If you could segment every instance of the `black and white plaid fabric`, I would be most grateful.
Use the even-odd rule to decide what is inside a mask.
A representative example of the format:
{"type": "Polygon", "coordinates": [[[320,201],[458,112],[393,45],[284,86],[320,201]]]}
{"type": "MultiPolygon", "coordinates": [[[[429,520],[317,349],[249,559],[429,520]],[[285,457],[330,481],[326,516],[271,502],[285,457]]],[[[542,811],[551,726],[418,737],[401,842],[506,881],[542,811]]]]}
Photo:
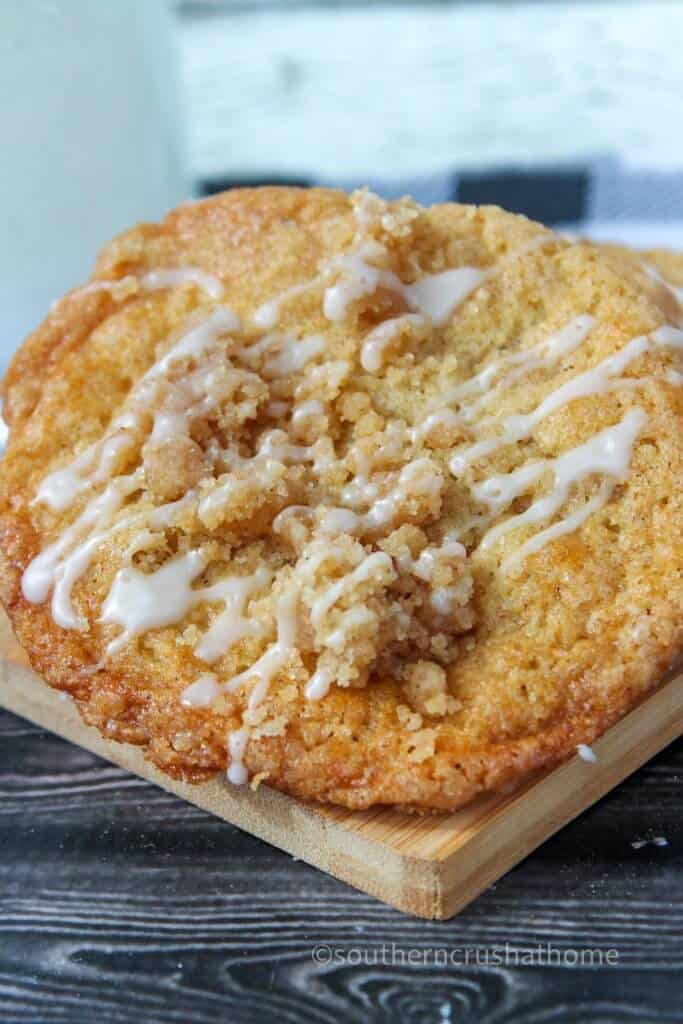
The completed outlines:
{"type": "Polygon", "coordinates": [[[233,187],[264,184],[321,185],[352,190],[364,185],[388,198],[409,194],[425,205],[448,201],[482,204],[493,203],[553,226],[579,231],[595,238],[620,241],[637,246],[658,246],[683,249],[683,172],[658,169],[633,168],[611,157],[603,157],[590,162],[541,167],[514,167],[477,171],[469,170],[422,178],[391,180],[368,175],[365,179],[334,179],[305,175],[296,178],[271,175],[213,178],[199,182],[199,194],[207,195],[233,187]]]}

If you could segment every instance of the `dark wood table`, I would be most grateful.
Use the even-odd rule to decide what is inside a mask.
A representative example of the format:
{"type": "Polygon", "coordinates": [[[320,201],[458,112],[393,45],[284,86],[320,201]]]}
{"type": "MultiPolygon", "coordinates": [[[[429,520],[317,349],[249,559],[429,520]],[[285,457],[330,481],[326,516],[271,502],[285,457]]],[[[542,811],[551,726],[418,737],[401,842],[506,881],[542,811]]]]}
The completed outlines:
{"type": "Polygon", "coordinates": [[[90,1024],[205,1024],[253,1022],[414,1022],[418,1024],[542,1024],[683,1022],[683,828],[681,824],[682,739],[546,844],[451,922],[431,923],[407,917],[103,761],[7,713],[0,713],[0,1022],[90,1024]],[[669,844],[632,847],[632,842],[664,836],[669,844]],[[601,951],[603,966],[589,965],[586,950],[601,951]]]}

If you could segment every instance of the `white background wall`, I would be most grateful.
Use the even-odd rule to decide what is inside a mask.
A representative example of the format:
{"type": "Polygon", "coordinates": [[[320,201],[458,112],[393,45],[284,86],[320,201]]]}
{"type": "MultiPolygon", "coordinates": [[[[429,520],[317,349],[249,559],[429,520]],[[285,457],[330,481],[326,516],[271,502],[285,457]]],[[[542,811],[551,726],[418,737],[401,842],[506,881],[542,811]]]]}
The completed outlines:
{"type": "Polygon", "coordinates": [[[683,164],[681,101],[683,94],[683,5],[677,1],[585,2],[369,4],[216,4],[217,9],[237,11],[209,17],[181,17],[183,75],[190,118],[190,161],[198,174],[313,170],[331,176],[424,174],[452,167],[508,161],[535,162],[604,152],[621,153],[638,163],[683,164]]]}

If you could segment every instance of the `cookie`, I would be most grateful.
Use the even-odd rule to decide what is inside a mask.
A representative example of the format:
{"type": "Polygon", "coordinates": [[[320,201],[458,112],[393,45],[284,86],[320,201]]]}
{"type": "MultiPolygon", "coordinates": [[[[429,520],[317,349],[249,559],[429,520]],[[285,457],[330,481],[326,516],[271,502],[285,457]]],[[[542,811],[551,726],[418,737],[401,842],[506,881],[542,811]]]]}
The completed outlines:
{"type": "Polygon", "coordinates": [[[590,743],[654,687],[681,647],[682,549],[680,312],[670,290],[624,255],[564,240],[536,223],[492,207],[385,202],[366,193],[267,188],[232,192],[177,208],[162,224],[138,226],[104,247],[90,282],[61,299],[15,357],[3,387],[11,440],[1,471],[1,598],[36,671],[75,699],[85,721],[113,740],[140,744],[153,762],[172,776],[198,782],[226,769],[230,784],[265,783],[296,796],[358,808],[384,804],[423,810],[457,808],[481,792],[515,784],[590,743]]]}

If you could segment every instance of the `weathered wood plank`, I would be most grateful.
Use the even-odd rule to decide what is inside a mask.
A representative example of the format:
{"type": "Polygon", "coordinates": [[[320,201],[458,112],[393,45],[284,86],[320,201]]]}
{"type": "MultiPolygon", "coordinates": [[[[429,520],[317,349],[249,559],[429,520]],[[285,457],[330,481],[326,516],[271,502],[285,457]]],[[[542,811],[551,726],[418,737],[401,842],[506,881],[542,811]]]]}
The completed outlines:
{"type": "MultiPolygon", "coordinates": [[[[587,765],[578,757],[533,778],[513,794],[483,796],[455,814],[418,817],[382,809],[354,813],[338,808],[307,805],[264,787],[255,792],[231,788],[218,778],[196,787],[171,780],[146,760],[138,748],[106,741],[97,731],[85,726],[72,702],[48,687],[27,667],[26,657],[13,636],[7,620],[0,620],[0,652],[5,655],[0,668],[0,706],[10,709],[226,821],[407,912],[430,918],[446,918],[455,914],[565,824],[596,801],[681,733],[683,722],[683,675],[670,674],[668,682],[595,743],[596,764],[587,765]]],[[[93,791],[83,794],[91,801],[97,801],[104,778],[93,791]]]]}
{"type": "Polygon", "coordinates": [[[73,1024],[192,1022],[281,1020],[287,1022],[452,1021],[468,1022],[681,1021],[678,1003],[683,921],[679,816],[673,802],[662,810],[658,795],[675,787],[683,769],[683,742],[679,742],[547,844],[452,922],[434,923],[407,918],[198,811],[183,815],[183,803],[164,794],[165,814],[149,816],[157,791],[146,783],[117,787],[126,777],[93,756],[2,713],[0,720],[3,808],[10,791],[10,809],[0,820],[3,856],[0,865],[0,1018],[5,1022],[68,1021],[73,1024]],[[616,947],[620,966],[596,969],[485,966],[474,963],[464,967],[371,963],[392,941],[400,951],[471,947],[483,951],[507,943],[518,951],[546,941],[562,950],[591,946],[616,947]],[[653,825],[669,836],[670,847],[631,849],[632,830],[653,825]],[[345,953],[352,963],[316,966],[310,954],[317,943],[345,953]],[[651,802],[632,818],[633,796],[647,792],[651,802]],[[98,799],[82,802],[83,794],[105,783],[98,799]],[[59,812],[50,809],[47,789],[57,793],[59,812]]]}
{"type": "Polygon", "coordinates": [[[277,1021],[336,1023],[456,1021],[462,1024],[678,1021],[683,923],[681,829],[676,794],[683,771],[683,741],[679,741],[544,846],[451,922],[426,922],[406,917],[104,762],[8,714],[0,712],[0,1019],[5,1024],[67,1021],[71,1024],[145,1024],[277,1021]],[[599,969],[531,966],[373,964],[383,945],[400,951],[471,947],[482,953],[507,942],[517,951],[548,941],[561,950],[602,946],[619,950],[619,966],[599,969]],[[311,958],[316,943],[341,951],[352,962],[317,966],[311,958]],[[670,846],[632,849],[632,838],[648,834],[666,834],[670,846]]]}

